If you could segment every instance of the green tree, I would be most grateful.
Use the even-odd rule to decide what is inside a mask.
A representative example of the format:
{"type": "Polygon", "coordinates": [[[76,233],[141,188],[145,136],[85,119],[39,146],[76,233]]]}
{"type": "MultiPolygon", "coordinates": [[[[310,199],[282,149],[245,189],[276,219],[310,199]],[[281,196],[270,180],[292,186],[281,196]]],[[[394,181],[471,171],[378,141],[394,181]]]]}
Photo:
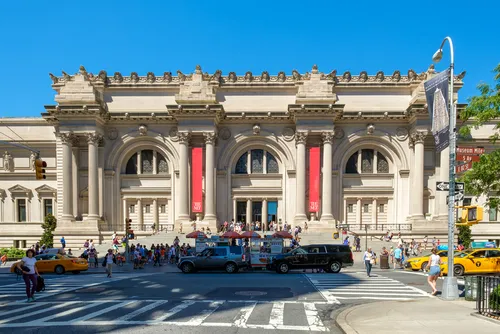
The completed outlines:
{"type": "MultiPolygon", "coordinates": [[[[489,139],[494,143],[500,138],[500,64],[498,64],[493,71],[494,75],[495,84],[491,85],[484,83],[478,84],[479,95],[468,99],[468,105],[465,110],[461,113],[460,117],[466,124],[459,129],[462,136],[469,137],[472,128],[476,129],[487,124],[494,124],[494,130],[489,139]]],[[[481,156],[480,161],[473,163],[473,168],[465,173],[461,179],[465,184],[465,189],[468,194],[476,196],[485,195],[487,198],[487,205],[491,208],[500,208],[500,199],[492,196],[500,193],[500,149],[497,149],[492,152],[481,156]]]]}
{"type": "Polygon", "coordinates": [[[465,248],[469,248],[472,241],[471,228],[468,226],[458,226],[458,238],[459,240],[465,248]]]}
{"type": "Polygon", "coordinates": [[[45,218],[42,227],[44,231],[41,238],[40,243],[42,245],[46,245],[48,248],[53,247],[54,242],[53,238],[54,238],[53,232],[54,232],[57,226],[57,220],[52,214],[48,214],[45,218]]]}

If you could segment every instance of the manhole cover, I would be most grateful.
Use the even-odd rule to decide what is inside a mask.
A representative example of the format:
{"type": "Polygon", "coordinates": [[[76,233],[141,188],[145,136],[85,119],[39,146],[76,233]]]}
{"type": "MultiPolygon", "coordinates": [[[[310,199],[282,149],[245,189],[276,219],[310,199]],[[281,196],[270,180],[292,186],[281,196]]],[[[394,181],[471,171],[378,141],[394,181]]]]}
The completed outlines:
{"type": "Polygon", "coordinates": [[[262,296],[267,294],[267,292],[259,291],[239,291],[234,293],[237,295],[250,296],[262,296]]]}
{"type": "Polygon", "coordinates": [[[90,287],[92,288],[87,288],[78,290],[75,292],[101,292],[106,290],[105,288],[97,287],[90,287]]]}

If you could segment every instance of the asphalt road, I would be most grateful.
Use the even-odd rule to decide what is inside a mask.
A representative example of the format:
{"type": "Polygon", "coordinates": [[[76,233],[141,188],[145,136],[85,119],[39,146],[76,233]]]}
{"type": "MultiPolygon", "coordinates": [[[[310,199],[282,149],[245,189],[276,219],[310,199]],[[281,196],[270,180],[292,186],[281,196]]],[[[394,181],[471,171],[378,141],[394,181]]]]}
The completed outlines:
{"type": "Polygon", "coordinates": [[[218,272],[189,274],[175,273],[130,273],[116,274],[111,280],[102,275],[82,275],[46,276],[47,290],[37,295],[37,303],[24,304],[24,283],[15,281],[11,275],[0,275],[0,334],[20,330],[24,333],[51,333],[58,331],[85,333],[116,332],[122,333],[135,332],[145,333],[158,331],[184,333],[239,333],[312,332],[329,331],[333,333],[340,333],[331,317],[350,305],[381,300],[406,300],[431,297],[425,292],[431,292],[423,275],[390,270],[373,269],[373,277],[368,278],[361,268],[355,267],[338,274],[292,272],[286,275],[264,272],[229,274],[218,272]]]}

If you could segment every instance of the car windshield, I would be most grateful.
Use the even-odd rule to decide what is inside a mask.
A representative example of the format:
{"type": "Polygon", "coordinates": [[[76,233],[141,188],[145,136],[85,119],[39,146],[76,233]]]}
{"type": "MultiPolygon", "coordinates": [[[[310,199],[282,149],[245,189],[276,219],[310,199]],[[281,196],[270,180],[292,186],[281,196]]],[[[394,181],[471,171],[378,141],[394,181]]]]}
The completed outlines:
{"type": "Polygon", "coordinates": [[[291,252],[293,255],[300,254],[307,254],[307,250],[306,252],[305,250],[301,248],[298,248],[296,249],[291,252]]]}

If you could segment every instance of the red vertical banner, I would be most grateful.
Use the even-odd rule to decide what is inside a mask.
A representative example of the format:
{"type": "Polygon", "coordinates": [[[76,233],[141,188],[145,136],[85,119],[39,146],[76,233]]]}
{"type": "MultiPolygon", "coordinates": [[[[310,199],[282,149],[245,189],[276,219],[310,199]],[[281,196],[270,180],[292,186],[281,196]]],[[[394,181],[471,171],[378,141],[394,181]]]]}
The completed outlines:
{"type": "Polygon", "coordinates": [[[310,147],[309,150],[309,212],[313,212],[317,213],[319,210],[319,203],[320,181],[320,147],[310,147]]]}
{"type": "Polygon", "coordinates": [[[191,177],[192,175],[192,212],[197,213],[203,212],[203,197],[202,190],[203,154],[203,148],[194,147],[192,150],[191,177]]]}

